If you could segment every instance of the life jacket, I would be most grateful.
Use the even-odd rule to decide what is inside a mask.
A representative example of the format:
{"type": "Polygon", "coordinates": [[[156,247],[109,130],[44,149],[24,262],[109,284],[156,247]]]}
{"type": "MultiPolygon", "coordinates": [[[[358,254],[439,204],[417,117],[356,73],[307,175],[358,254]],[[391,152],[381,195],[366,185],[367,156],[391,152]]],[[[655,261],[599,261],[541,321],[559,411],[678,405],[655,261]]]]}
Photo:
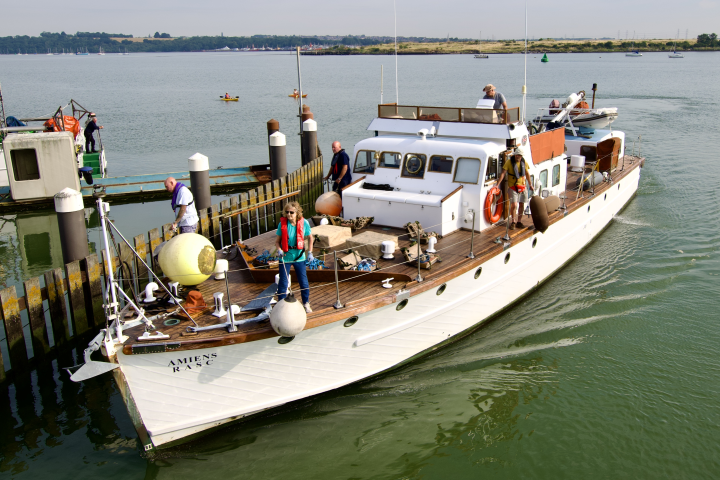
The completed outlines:
{"type": "Polygon", "coordinates": [[[304,250],[304,235],[303,237],[305,221],[303,217],[301,217],[297,220],[296,229],[296,246],[289,247],[288,239],[289,241],[288,232],[288,222],[287,218],[283,217],[281,219],[281,246],[283,251],[287,252],[291,248],[299,250],[304,250]]]}
{"type": "Polygon", "coordinates": [[[513,177],[515,180],[514,185],[509,187],[517,192],[521,193],[525,191],[525,187],[524,183],[525,179],[525,161],[523,157],[519,162],[515,162],[511,159],[510,161],[513,168],[513,172],[508,172],[508,175],[513,177]],[[518,182],[522,181],[522,184],[518,183],[518,182]]]}
{"type": "MultiPolygon", "coordinates": [[[[177,202],[181,188],[185,187],[187,186],[180,182],[177,182],[173,192],[171,203],[171,207],[174,212],[177,207],[177,202]]],[[[194,202],[194,198],[188,205],[188,206],[193,204],[194,202]]]]}

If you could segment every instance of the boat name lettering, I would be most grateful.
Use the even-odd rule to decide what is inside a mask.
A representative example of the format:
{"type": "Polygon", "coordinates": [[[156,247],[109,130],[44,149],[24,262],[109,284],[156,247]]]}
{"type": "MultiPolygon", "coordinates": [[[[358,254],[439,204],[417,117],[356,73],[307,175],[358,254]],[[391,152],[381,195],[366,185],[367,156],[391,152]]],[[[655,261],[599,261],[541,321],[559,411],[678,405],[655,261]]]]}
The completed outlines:
{"type": "Polygon", "coordinates": [[[212,364],[215,358],[217,358],[217,353],[213,353],[209,354],[206,354],[182,358],[169,361],[168,367],[173,369],[173,373],[183,371],[195,369],[199,368],[203,366],[208,366],[212,364]]]}

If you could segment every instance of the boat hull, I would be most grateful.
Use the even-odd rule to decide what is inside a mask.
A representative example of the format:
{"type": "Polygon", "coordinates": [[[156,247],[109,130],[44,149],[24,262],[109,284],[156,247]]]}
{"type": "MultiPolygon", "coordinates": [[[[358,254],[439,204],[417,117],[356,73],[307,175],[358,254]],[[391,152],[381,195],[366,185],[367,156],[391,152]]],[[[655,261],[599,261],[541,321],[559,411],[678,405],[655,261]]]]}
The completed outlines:
{"type": "Polygon", "coordinates": [[[349,328],[341,321],[306,330],[288,343],[280,344],[277,337],[245,343],[193,350],[129,355],[119,352],[114,359],[120,364],[121,375],[116,375],[130,413],[147,450],[171,445],[214,427],[297,400],[326,392],[389,370],[463,336],[513,304],[557,272],[605,229],[616,214],[624,208],[637,192],[640,176],[640,165],[636,162],[622,179],[606,191],[550,226],[544,235],[538,233],[507,247],[504,252],[482,263],[474,264],[447,282],[442,296],[434,288],[411,297],[404,309],[397,310],[397,302],[360,315],[357,322],[349,328]]]}

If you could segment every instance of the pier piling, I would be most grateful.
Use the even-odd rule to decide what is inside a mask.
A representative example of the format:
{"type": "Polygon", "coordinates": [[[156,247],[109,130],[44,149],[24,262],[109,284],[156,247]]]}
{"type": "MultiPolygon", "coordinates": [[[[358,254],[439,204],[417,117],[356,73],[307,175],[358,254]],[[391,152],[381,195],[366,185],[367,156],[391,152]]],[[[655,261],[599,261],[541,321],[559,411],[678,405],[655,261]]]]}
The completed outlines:
{"type": "Polygon", "coordinates": [[[189,173],[190,171],[191,190],[195,204],[197,210],[205,209],[212,206],[209,175],[209,162],[207,157],[199,153],[196,153],[188,159],[189,173]]]}
{"type": "Polygon", "coordinates": [[[304,121],[303,125],[302,148],[303,152],[302,157],[304,166],[314,160],[317,156],[317,122],[310,118],[304,121]]]}
{"type": "Polygon", "coordinates": [[[285,135],[278,131],[270,135],[269,139],[270,143],[270,160],[272,176],[272,180],[276,180],[280,178],[284,178],[287,174],[286,147],[286,139],[285,135]]]}
{"type": "Polygon", "coordinates": [[[89,255],[88,243],[82,194],[75,190],[69,188],[65,188],[55,195],[54,199],[64,264],[70,263],[84,258],[89,255]]]}

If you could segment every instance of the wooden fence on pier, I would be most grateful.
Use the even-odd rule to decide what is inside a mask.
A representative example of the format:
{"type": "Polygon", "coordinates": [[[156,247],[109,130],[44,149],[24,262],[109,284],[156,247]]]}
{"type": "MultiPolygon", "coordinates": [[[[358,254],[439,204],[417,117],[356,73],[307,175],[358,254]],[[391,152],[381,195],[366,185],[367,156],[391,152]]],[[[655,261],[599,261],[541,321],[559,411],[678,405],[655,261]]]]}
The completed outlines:
{"type": "MultiPolygon", "coordinates": [[[[102,259],[95,254],[46,272],[42,276],[31,278],[23,282],[23,291],[19,295],[15,285],[0,291],[0,307],[10,364],[6,366],[0,350],[0,383],[57,359],[59,367],[67,367],[82,362],[82,353],[88,340],[105,326],[103,298],[107,275],[107,252],[102,250],[102,259]]],[[[216,248],[266,232],[277,227],[283,206],[287,201],[299,201],[308,217],[314,213],[315,199],[323,193],[323,158],[319,157],[286,177],[244,192],[198,212],[200,219],[198,232],[212,241],[216,248]]],[[[138,292],[151,280],[146,268],[120,238],[114,237],[117,252],[110,255],[113,269],[120,272],[125,289],[131,284],[138,292]]],[[[172,224],[166,224],[148,231],[147,237],[142,234],[127,239],[157,275],[161,275],[160,269],[152,257],[152,252],[160,243],[173,237],[172,224]]]]}

